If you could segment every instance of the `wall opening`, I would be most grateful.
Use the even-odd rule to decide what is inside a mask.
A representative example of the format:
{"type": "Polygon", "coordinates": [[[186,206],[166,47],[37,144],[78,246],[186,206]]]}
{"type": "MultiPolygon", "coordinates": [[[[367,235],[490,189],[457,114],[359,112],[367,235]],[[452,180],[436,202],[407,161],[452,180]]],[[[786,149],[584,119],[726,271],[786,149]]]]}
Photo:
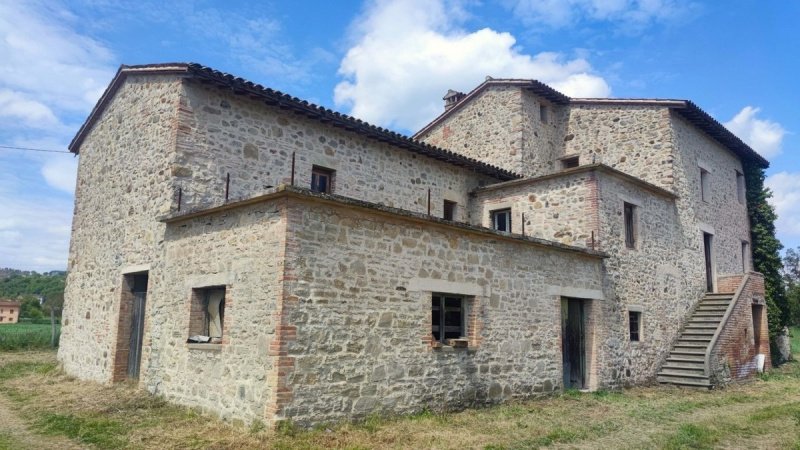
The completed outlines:
{"type": "Polygon", "coordinates": [[[451,221],[455,220],[457,203],[449,200],[444,200],[443,207],[443,219],[451,221]]]}
{"type": "Polygon", "coordinates": [[[756,354],[761,353],[762,344],[761,335],[762,335],[763,305],[754,304],[752,307],[752,314],[754,337],[754,346],[756,354]]]}
{"type": "Polygon", "coordinates": [[[561,298],[562,364],[564,389],[583,389],[588,387],[587,378],[587,338],[590,334],[587,317],[589,312],[589,301],[575,298],[561,298]]]}
{"type": "Polygon", "coordinates": [[[704,258],[705,266],[706,288],[707,292],[714,292],[713,258],[713,234],[703,232],[703,236],[704,258]]]}
{"type": "Polygon", "coordinates": [[[118,321],[118,330],[114,362],[114,370],[112,376],[112,381],[121,381],[126,379],[135,380],[139,379],[143,340],[148,282],[148,271],[139,273],[125,274],[123,278],[118,321]]]}

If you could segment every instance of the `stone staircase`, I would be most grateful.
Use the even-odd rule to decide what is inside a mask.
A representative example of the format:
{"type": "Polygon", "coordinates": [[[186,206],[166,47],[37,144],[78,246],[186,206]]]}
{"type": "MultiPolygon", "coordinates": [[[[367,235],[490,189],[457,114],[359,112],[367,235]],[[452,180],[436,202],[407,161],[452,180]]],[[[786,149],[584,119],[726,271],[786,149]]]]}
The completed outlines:
{"type": "Polygon", "coordinates": [[[714,334],[719,326],[732,299],[734,294],[724,294],[708,293],[700,302],[686,324],[666,361],[657,375],[658,383],[690,387],[712,388],[709,377],[705,375],[705,354],[714,334]]]}

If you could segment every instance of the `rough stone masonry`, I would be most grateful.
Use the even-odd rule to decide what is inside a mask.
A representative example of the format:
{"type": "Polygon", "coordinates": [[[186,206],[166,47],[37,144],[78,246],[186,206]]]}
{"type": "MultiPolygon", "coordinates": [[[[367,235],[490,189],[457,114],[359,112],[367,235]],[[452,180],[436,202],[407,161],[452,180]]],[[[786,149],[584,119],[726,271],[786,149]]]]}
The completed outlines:
{"type": "Polygon", "coordinates": [[[764,287],[750,268],[749,227],[744,196],[743,166],[768,163],[688,100],[572,99],[536,81],[488,79],[410,138],[197,64],[123,65],[69,148],[80,157],[59,361],[71,376],[107,383],[131,379],[149,391],[233,421],[274,423],[287,419],[303,425],[358,418],[374,413],[410,413],[424,408],[449,409],[541,396],[567,388],[593,389],[652,383],[706,292],[727,292],[735,297],[728,310],[708,320],[708,336],[699,336],[687,364],[705,368],[705,375],[672,375],[677,384],[701,377],[719,384],[753,376],[759,355],[765,355],[766,311],[759,309],[764,287]],[[225,293],[214,314],[222,318],[222,342],[207,342],[210,292],[225,293]]]}

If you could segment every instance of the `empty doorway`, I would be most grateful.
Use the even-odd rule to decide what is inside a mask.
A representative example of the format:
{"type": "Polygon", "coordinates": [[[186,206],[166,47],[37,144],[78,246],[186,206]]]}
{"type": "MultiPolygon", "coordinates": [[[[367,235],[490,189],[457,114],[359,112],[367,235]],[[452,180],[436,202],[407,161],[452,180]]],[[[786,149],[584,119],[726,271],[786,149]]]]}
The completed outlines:
{"type": "Polygon", "coordinates": [[[707,292],[714,292],[713,260],[713,234],[703,232],[704,261],[705,265],[706,289],[707,292]]]}
{"type": "Polygon", "coordinates": [[[756,354],[762,353],[761,348],[761,340],[763,312],[763,305],[753,304],[752,307],[753,333],[754,331],[754,346],[756,354]]]}
{"type": "Polygon", "coordinates": [[[139,380],[142,351],[148,283],[148,272],[125,274],[123,280],[119,312],[116,348],[114,359],[114,371],[112,377],[114,381],[133,380],[139,380]]]}
{"type": "Polygon", "coordinates": [[[569,298],[562,298],[561,303],[562,347],[563,381],[565,388],[585,389],[586,383],[586,309],[584,300],[569,298]]]}

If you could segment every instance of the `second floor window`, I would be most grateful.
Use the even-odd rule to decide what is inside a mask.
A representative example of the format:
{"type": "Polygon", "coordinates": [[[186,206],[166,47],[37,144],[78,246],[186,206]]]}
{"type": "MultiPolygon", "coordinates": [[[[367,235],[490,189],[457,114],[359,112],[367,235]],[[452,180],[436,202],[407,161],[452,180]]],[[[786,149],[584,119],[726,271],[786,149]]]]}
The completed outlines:
{"type": "Polygon", "coordinates": [[[710,176],[709,172],[701,168],[700,171],[700,196],[702,201],[708,202],[710,199],[710,176]]]}
{"type": "Polygon", "coordinates": [[[333,190],[333,180],[335,171],[325,168],[317,166],[313,166],[312,173],[311,190],[317,192],[330,194],[333,190]]]}
{"type": "Polygon", "coordinates": [[[625,241],[626,247],[632,249],[636,247],[636,234],[635,205],[626,202],[624,205],[624,221],[625,241]]]}
{"type": "Polygon", "coordinates": [[[506,232],[511,232],[511,208],[507,209],[497,210],[491,212],[492,226],[494,230],[506,232]]]}
{"type": "Polygon", "coordinates": [[[457,203],[452,201],[444,200],[443,209],[443,219],[451,221],[455,220],[456,210],[457,203]]]}

